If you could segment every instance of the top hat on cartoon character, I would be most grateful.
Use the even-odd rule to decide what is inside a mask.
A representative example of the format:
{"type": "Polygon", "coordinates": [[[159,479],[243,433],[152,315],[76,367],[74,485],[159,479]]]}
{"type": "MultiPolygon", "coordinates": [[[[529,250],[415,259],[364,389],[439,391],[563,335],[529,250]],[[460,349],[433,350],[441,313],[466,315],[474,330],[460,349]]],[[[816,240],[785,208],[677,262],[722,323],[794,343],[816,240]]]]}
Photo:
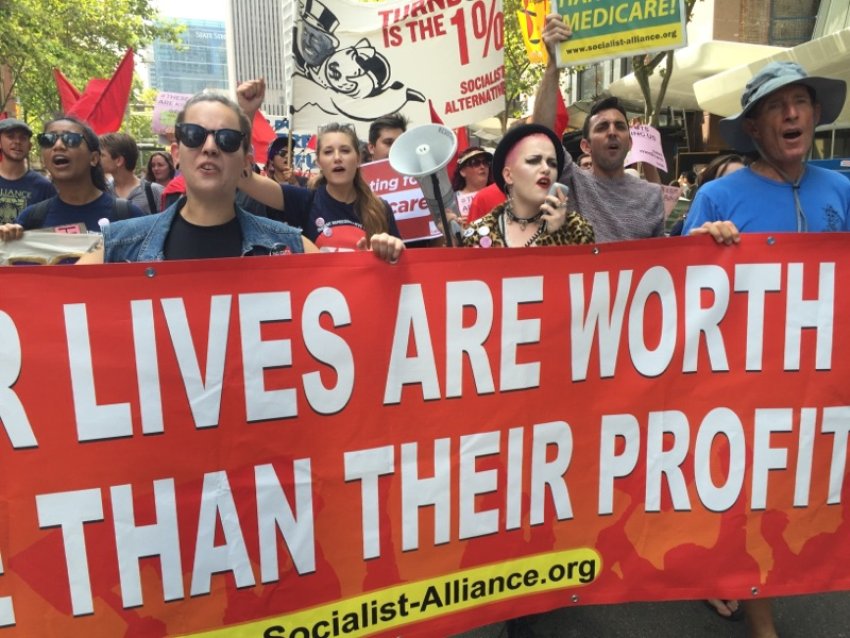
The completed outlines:
{"type": "Polygon", "coordinates": [[[332,34],[340,25],[334,13],[317,0],[306,0],[301,17],[297,22],[296,47],[296,56],[304,66],[320,67],[339,47],[339,40],[332,34]]]}

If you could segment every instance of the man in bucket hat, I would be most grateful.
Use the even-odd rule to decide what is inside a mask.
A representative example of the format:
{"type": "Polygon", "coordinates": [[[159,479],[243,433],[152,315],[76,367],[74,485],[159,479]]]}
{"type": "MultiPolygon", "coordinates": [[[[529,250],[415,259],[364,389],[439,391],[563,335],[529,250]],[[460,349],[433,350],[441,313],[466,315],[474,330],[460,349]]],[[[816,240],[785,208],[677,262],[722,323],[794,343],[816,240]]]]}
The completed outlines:
{"type": "MultiPolygon", "coordinates": [[[[684,234],[709,234],[719,243],[732,244],[740,242],[740,232],[791,232],[850,231],[850,181],[836,172],[807,164],[817,125],[834,122],[843,108],[847,87],[844,81],[811,76],[796,62],[771,62],[748,82],[741,100],[742,112],[721,121],[720,132],[731,147],[740,152],[758,154],[750,166],[705,184],[699,189],[685,221],[684,234]]],[[[763,598],[743,602],[749,637],[754,638],[776,638],[770,598],[763,598]]]]}
{"type": "Polygon", "coordinates": [[[707,233],[726,243],[739,242],[739,232],[826,231],[850,231],[850,181],[835,172],[807,164],[816,126],[833,122],[838,116],[845,102],[846,84],[840,80],[809,76],[799,64],[785,61],[769,63],[749,81],[741,99],[742,112],[720,121],[720,132],[730,146],[739,152],[756,153],[757,157],[748,168],[707,184],[699,190],[685,221],[684,233],[707,233]]]}

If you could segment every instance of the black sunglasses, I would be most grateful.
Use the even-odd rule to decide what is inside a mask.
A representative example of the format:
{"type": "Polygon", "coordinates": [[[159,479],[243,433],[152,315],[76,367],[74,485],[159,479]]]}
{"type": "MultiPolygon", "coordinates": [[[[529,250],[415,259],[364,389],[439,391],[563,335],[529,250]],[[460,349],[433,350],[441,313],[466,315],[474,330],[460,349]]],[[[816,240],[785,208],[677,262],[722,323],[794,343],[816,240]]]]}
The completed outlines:
{"type": "Polygon", "coordinates": [[[45,149],[53,147],[57,140],[61,139],[64,145],[69,148],[75,148],[79,146],[85,138],[81,133],[66,131],[61,133],[51,132],[46,132],[38,135],[37,140],[40,147],[45,149]]]}
{"type": "Polygon", "coordinates": [[[182,123],[175,126],[175,135],[177,140],[189,148],[197,148],[203,145],[209,135],[213,135],[215,143],[220,150],[227,153],[232,153],[237,151],[245,137],[245,133],[232,129],[226,129],[210,130],[196,124],[182,123]]]}
{"type": "Polygon", "coordinates": [[[491,162],[490,158],[482,157],[473,157],[462,164],[463,169],[467,167],[475,168],[483,165],[490,166],[491,162]]]}

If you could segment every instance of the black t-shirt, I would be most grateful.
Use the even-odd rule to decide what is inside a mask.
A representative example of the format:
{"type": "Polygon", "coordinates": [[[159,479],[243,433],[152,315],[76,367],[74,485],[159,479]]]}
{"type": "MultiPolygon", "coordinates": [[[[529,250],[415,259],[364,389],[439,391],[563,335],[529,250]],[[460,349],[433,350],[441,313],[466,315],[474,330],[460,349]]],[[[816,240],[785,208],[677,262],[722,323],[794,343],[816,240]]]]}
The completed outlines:
{"type": "Polygon", "coordinates": [[[189,223],[178,212],[172,225],[165,242],[164,253],[166,260],[184,259],[199,259],[233,257],[238,257],[242,255],[242,233],[238,221],[235,217],[224,224],[213,226],[199,226],[189,223]]]}

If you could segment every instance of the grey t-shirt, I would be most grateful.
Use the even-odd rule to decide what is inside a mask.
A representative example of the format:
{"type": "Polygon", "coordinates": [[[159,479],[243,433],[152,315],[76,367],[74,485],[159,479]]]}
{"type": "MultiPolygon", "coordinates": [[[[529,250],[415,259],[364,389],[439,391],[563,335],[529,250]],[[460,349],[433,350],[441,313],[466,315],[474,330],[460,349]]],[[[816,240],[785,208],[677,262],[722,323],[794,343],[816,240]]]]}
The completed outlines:
{"type": "Polygon", "coordinates": [[[596,177],[592,172],[579,168],[566,152],[566,165],[560,180],[570,187],[570,197],[576,210],[590,222],[594,230],[596,242],[600,243],[662,236],[664,231],[664,207],[661,186],[627,174],[617,178],[596,177]]]}
{"type": "Polygon", "coordinates": [[[160,212],[161,208],[161,198],[164,188],[160,184],[147,182],[142,178],[139,185],[129,193],[128,200],[140,208],[144,213],[153,213],[160,212]],[[154,201],[157,207],[153,210],[150,210],[147,194],[145,188],[145,182],[151,185],[154,201]]]}

